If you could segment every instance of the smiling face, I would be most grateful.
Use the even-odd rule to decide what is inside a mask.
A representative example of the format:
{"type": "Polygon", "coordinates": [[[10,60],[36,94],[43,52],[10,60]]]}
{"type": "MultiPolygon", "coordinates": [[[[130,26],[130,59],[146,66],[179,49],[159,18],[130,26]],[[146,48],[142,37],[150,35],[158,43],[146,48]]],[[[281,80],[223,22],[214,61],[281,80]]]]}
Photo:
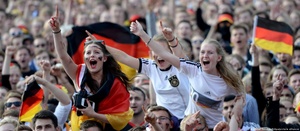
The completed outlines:
{"type": "Polygon", "coordinates": [[[217,50],[215,45],[210,43],[203,43],[201,47],[200,53],[199,57],[202,68],[206,73],[214,74],[217,73],[217,69],[216,66],[219,61],[221,61],[222,57],[222,56],[218,54],[217,50]]]}
{"type": "Polygon", "coordinates": [[[88,69],[91,73],[96,73],[102,71],[104,62],[108,59],[107,58],[104,54],[100,46],[96,44],[92,43],[92,44],[87,45],[84,52],[84,61],[88,69]]]}

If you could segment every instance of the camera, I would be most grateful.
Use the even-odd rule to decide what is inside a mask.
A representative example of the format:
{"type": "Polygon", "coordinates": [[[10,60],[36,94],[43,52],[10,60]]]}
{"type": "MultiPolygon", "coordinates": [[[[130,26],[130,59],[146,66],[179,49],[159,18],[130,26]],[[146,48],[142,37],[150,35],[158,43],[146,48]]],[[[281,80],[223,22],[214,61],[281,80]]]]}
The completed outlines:
{"type": "MultiPolygon", "coordinates": [[[[82,109],[88,107],[88,104],[86,100],[87,98],[87,93],[84,89],[82,92],[82,89],[79,93],[75,93],[73,97],[74,101],[75,108],[76,107],[80,109],[82,109]]],[[[93,109],[95,109],[95,102],[88,100],[90,103],[93,109]]]]}

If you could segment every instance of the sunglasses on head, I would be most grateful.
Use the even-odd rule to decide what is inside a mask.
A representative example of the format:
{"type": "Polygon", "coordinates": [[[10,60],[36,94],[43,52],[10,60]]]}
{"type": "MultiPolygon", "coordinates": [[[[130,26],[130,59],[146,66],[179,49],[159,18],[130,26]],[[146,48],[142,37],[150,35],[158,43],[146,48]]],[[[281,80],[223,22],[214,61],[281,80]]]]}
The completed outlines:
{"type": "Polygon", "coordinates": [[[5,103],[6,108],[7,107],[11,107],[13,105],[17,107],[20,107],[21,106],[21,102],[19,101],[15,102],[9,102],[5,103]]]}
{"type": "Polygon", "coordinates": [[[106,45],[104,44],[106,43],[102,40],[89,40],[91,41],[86,41],[85,44],[85,46],[93,43],[98,44],[106,45]]]}
{"type": "Polygon", "coordinates": [[[200,43],[200,44],[204,41],[202,40],[193,40],[192,43],[195,44],[200,43]]]}

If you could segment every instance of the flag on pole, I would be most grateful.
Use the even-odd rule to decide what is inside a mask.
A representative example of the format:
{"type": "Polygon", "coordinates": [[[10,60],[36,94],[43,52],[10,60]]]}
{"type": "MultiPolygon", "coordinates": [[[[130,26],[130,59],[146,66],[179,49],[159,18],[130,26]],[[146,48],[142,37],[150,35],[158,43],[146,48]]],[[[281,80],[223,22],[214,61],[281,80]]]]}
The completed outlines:
{"type": "Polygon", "coordinates": [[[42,110],[42,106],[41,104],[43,100],[43,91],[36,81],[34,80],[33,82],[29,83],[26,87],[22,97],[22,103],[20,111],[20,118],[19,116],[20,121],[29,122],[30,122],[32,118],[33,118],[35,114],[41,110],[42,110]]]}
{"type": "Polygon", "coordinates": [[[292,55],[293,53],[293,31],[289,25],[283,22],[279,22],[262,18],[256,16],[254,22],[253,37],[255,45],[256,45],[266,50],[273,51],[271,52],[278,53],[286,53],[292,55]]]}

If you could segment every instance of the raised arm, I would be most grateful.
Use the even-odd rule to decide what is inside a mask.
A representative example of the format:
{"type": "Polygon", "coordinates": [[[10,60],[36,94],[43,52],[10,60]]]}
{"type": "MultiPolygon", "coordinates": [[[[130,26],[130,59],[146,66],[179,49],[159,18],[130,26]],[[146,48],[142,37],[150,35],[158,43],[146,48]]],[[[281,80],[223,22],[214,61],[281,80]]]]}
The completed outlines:
{"type": "Polygon", "coordinates": [[[250,50],[250,52],[253,56],[253,62],[251,74],[251,80],[252,96],[256,99],[259,113],[259,117],[261,118],[263,112],[266,106],[267,102],[265,96],[264,96],[260,81],[260,77],[259,62],[258,60],[259,54],[255,45],[253,44],[252,43],[250,50]]]}
{"type": "MultiPolygon", "coordinates": [[[[109,46],[107,44],[106,46],[107,50],[109,51],[116,60],[124,64],[137,70],[138,70],[140,65],[139,62],[138,58],[135,58],[120,50],[109,46]]],[[[87,41],[92,40],[96,40],[96,39],[92,34],[87,31],[85,32],[89,35],[88,36],[86,39],[87,41]]]]}
{"type": "Polygon", "coordinates": [[[154,51],[157,55],[161,57],[165,60],[169,62],[174,66],[179,69],[180,67],[180,59],[176,56],[164,50],[164,48],[155,41],[150,37],[149,37],[143,29],[141,25],[137,20],[136,22],[132,22],[130,28],[131,32],[140,37],[147,45],[150,49],[154,51]]]}
{"type": "Polygon", "coordinates": [[[66,105],[70,104],[71,101],[68,95],[58,88],[53,84],[46,80],[42,78],[35,75],[32,75],[25,80],[30,83],[30,81],[36,80],[38,84],[44,85],[42,86],[47,89],[57,98],[60,103],[61,101],[61,104],[66,105]]]}
{"type": "Polygon", "coordinates": [[[16,52],[16,48],[13,46],[7,46],[6,48],[5,55],[3,63],[2,72],[2,76],[5,75],[7,75],[7,77],[2,77],[2,84],[4,85],[1,85],[5,87],[9,90],[13,89],[12,88],[10,84],[10,82],[3,82],[9,80],[10,70],[10,65],[13,54],[16,52]],[[8,78],[7,79],[7,80],[4,79],[8,78]]]}
{"type": "Polygon", "coordinates": [[[168,42],[171,49],[174,55],[178,56],[180,58],[186,58],[186,55],[183,53],[181,45],[176,37],[175,37],[171,28],[164,27],[162,23],[162,21],[160,21],[160,27],[164,36],[168,42]]]}
{"type": "Polygon", "coordinates": [[[60,82],[61,85],[65,87],[66,87],[66,88],[68,92],[69,96],[72,96],[75,91],[75,88],[74,87],[64,75],[62,75],[63,68],[59,65],[61,64],[57,64],[51,67],[51,74],[57,77],[57,78],[60,82]]]}
{"type": "Polygon", "coordinates": [[[72,80],[75,80],[76,76],[77,65],[76,65],[72,59],[67,53],[66,43],[64,43],[63,38],[61,34],[60,25],[58,17],[58,7],[56,7],[56,15],[49,20],[49,24],[53,32],[54,42],[56,52],[58,55],[66,72],[72,80]]]}
{"type": "MultiPolygon", "coordinates": [[[[45,81],[50,81],[50,68],[51,66],[49,61],[45,61],[43,60],[39,63],[37,63],[41,65],[39,66],[42,67],[43,73],[43,79],[47,80],[45,81]]],[[[46,107],[48,100],[49,94],[49,90],[43,86],[42,87],[44,92],[44,96],[43,103],[45,107],[46,107]]]]}

